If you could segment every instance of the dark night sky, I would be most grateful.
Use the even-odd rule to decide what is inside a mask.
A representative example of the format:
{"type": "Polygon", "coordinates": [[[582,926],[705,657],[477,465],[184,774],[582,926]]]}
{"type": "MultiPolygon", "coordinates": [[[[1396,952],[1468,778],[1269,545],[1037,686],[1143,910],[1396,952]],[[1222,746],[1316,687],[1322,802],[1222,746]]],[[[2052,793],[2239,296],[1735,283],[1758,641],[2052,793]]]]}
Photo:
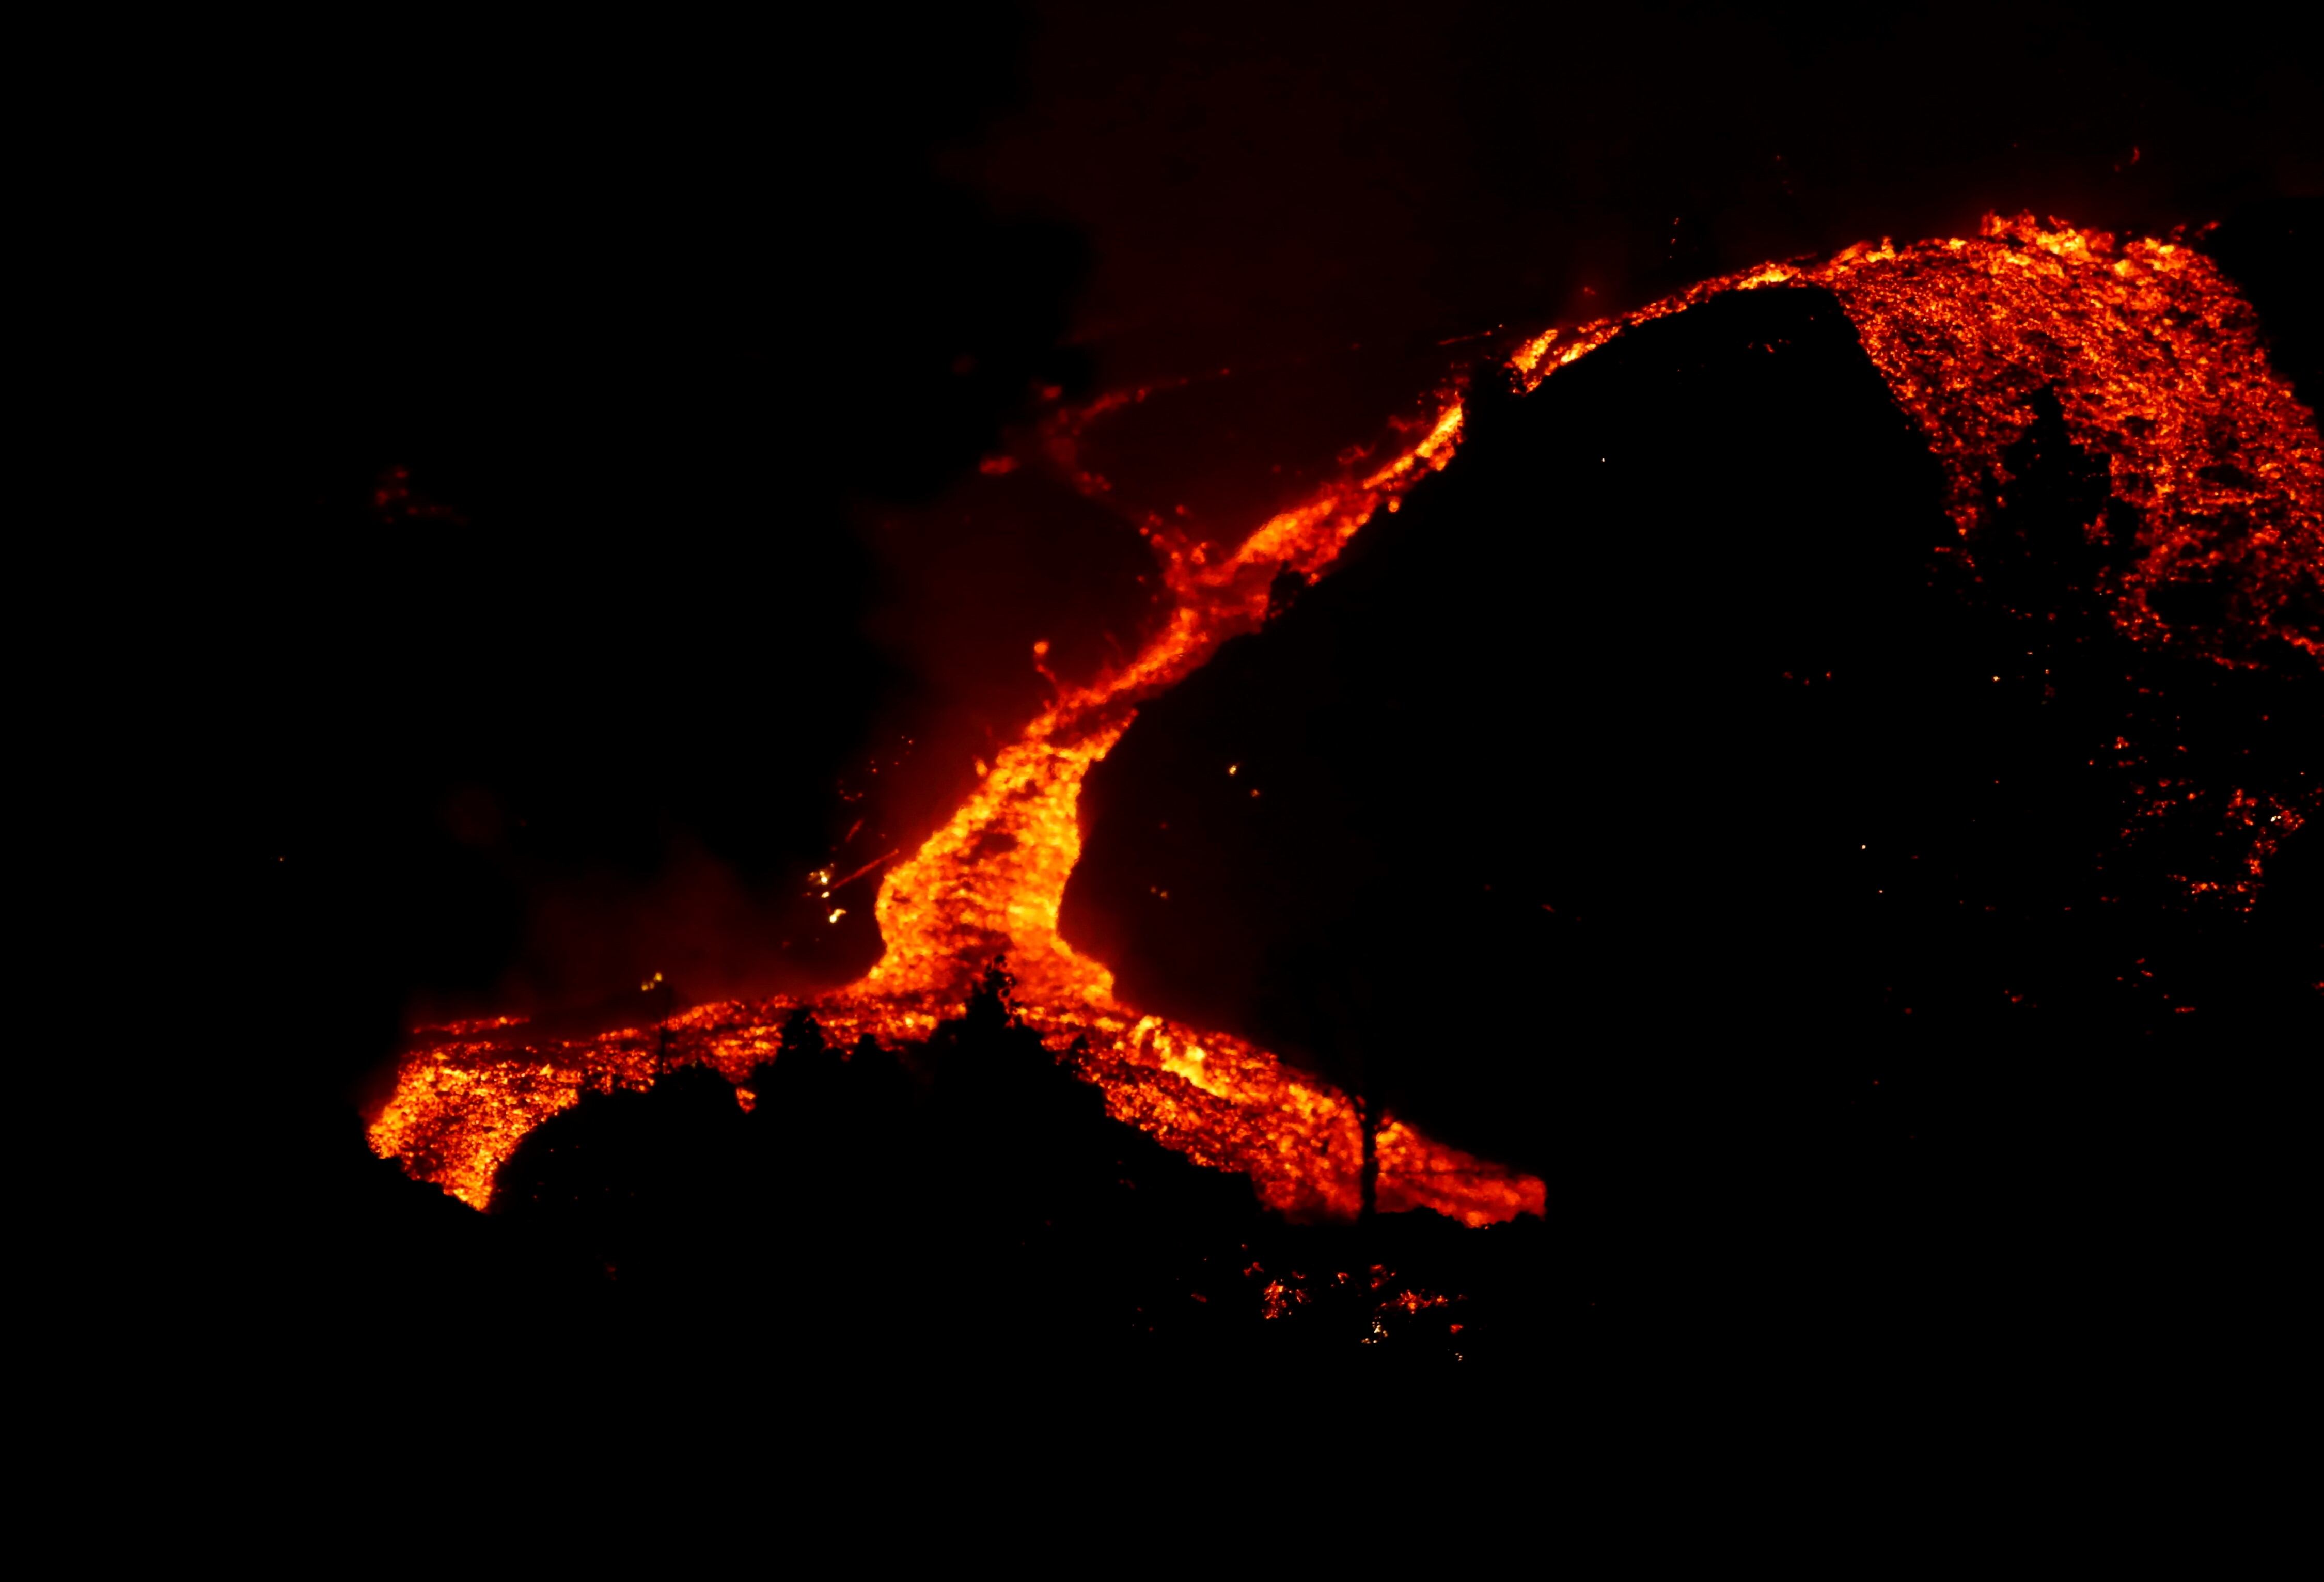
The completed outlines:
{"type": "Polygon", "coordinates": [[[2202,30],[2144,28],[2130,10],[2007,5],[1785,7],[1776,15],[1715,5],[1593,7],[1437,5],[1046,7],[1027,58],[1029,99],[946,165],[1002,199],[1066,216],[1090,235],[1099,263],[1076,319],[1112,382],[1366,336],[1444,334],[1597,313],[1721,270],[1872,237],[1960,234],[1987,209],[2058,210],[2083,224],[2153,227],[2218,218],[2250,199],[2314,189],[2320,178],[2314,78],[2294,51],[2266,47],[2275,23],[2260,9],[2208,14],[2202,30]]]}
{"type": "MultiPolygon", "coordinates": [[[[944,21],[505,32],[324,23],[308,36],[155,38],[134,70],[137,131],[106,151],[95,268],[143,370],[130,399],[171,435],[150,457],[172,526],[149,529],[161,580],[203,592],[177,610],[192,662],[156,675],[166,738],[204,767],[203,827],[237,954],[260,966],[263,1049],[322,1109],[341,1102],[413,1009],[586,1001],[676,956],[703,993],[844,977],[877,948],[868,931],[818,935],[795,884],[858,817],[900,842],[943,812],[973,751],[1038,705],[1029,640],[1139,620],[1134,537],[1052,490],[1010,509],[960,505],[959,484],[1054,386],[1081,394],[1233,365],[1294,370],[1273,401],[1321,409],[1352,382],[1323,363],[1352,344],[1389,349],[1381,403],[1285,442],[1295,461],[1364,434],[1397,400],[1397,360],[1448,336],[1596,314],[1760,257],[1969,228],[1985,208],[2036,207],[2085,223],[2153,226],[2214,218],[2324,182],[2313,76],[2258,10],[2207,13],[2200,35],[2051,5],[1865,7],[1755,20],[1720,7],[1173,5],[959,10],[944,21]],[[378,501],[388,468],[409,468],[410,500],[378,501]]],[[[1286,456],[1230,437],[1227,400],[1120,446],[1231,521],[1286,456]]]]}

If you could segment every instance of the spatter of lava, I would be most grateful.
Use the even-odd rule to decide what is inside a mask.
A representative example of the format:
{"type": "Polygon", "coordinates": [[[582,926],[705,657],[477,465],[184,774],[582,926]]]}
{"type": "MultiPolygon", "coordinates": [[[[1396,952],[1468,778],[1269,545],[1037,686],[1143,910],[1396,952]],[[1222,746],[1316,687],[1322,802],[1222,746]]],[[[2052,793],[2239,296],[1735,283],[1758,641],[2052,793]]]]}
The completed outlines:
{"type": "MultiPolygon", "coordinates": [[[[2113,493],[2139,513],[2135,560],[2111,591],[2117,624],[2144,643],[2187,642],[2149,607],[2148,592],[2173,580],[2221,585],[2230,624],[2201,639],[2224,661],[2272,637],[2324,657],[2324,633],[2301,621],[2324,565],[2324,467],[2313,418],[2265,363],[2252,312],[2209,262],[2182,242],[2116,239],[2027,216],[1987,221],[1979,238],[1855,247],[1822,262],[1780,263],[1707,282],[1635,312],[1527,340],[1511,358],[1511,377],[1526,389],[1631,327],[1727,291],[1798,282],[1833,291],[1898,403],[1919,420],[1946,473],[1949,509],[1971,549],[1987,502],[2008,480],[2002,455],[2032,419],[2031,393],[2053,387],[2074,439],[2110,458],[2113,493]]],[[[1301,506],[1262,523],[1224,560],[1157,536],[1175,608],[1160,633],[1123,666],[1061,694],[994,762],[965,805],[881,884],[876,908],[886,952],[863,980],[814,1004],[833,1041],[912,1042],[958,1010],[984,965],[1004,953],[1015,976],[1018,1013],[1103,1090],[1110,1112],[1204,1164],[1248,1172],[1265,1203],[1296,1216],[1348,1217],[1358,1208],[1361,1138],[1349,1097],[1244,1041],[1145,1015],[1116,999],[1109,970],[1071,950],[1057,934],[1058,905],[1081,849],[1076,807],[1083,779],[1127,730],[1139,704],[1199,667],[1223,639],[1258,626],[1280,569],[1319,575],[1370,516],[1453,457],[1463,410],[1449,394],[1435,421],[1386,467],[1344,478],[1301,506]]],[[[440,1029],[406,1055],[395,1091],[369,1129],[375,1151],[481,1208],[497,1170],[526,1132],[595,1085],[646,1086],[660,1058],[706,1062],[734,1081],[773,1053],[790,1001],[699,1006],[666,1022],[575,1041],[532,1040],[506,1018],[440,1029]]],[[[1542,1181],[1444,1146],[1392,1121],[1379,1138],[1380,1209],[1430,1208],[1477,1226],[1545,1210],[1542,1181]]]]}

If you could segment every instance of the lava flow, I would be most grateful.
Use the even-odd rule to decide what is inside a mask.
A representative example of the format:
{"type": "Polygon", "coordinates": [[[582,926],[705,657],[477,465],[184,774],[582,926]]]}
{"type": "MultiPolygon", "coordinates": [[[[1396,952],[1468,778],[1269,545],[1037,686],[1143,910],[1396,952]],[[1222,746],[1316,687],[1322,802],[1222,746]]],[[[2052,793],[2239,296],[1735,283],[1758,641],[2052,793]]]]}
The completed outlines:
{"type": "MultiPolygon", "coordinates": [[[[2110,457],[2114,494],[2139,514],[2135,561],[2107,591],[2119,628],[2143,643],[2181,643],[2228,664],[2271,639],[2324,656],[2324,635],[2298,615],[2324,566],[2324,466],[2312,418],[2265,363],[2252,313],[2210,262],[2181,241],[2128,241],[2023,216],[1987,223],[1981,237],[1852,249],[1821,263],[1781,263],[1711,281],[1630,314],[1527,340],[1511,358],[1511,376],[1526,389],[1636,324],[1729,291],[1791,282],[1824,287],[1840,299],[1895,400],[1921,423],[1947,474],[1948,504],[1971,557],[1987,502],[2007,478],[2001,456],[2031,420],[2030,395],[2052,387],[2076,440],[2110,457]],[[2165,625],[2147,600],[2158,585],[2203,581],[2227,593],[2223,623],[2193,634],[2165,625]]],[[[1351,1099],[1240,1039],[1187,1027],[1120,1003],[1108,969],[1068,948],[1056,930],[1060,901],[1081,850],[1076,805],[1084,777],[1127,730],[1139,704],[1197,668],[1224,639],[1259,624],[1277,574],[1322,575],[1364,521],[1453,457],[1463,415],[1451,396],[1403,455],[1259,526],[1230,557],[1208,565],[1198,547],[1156,535],[1176,606],[1159,634],[1120,667],[1061,694],[994,762],[964,807],[882,882],[875,906],[886,952],[866,978],[813,1004],[833,1042],[920,1040],[959,1007],[988,962],[1007,956],[1020,1016],[1103,1090],[1110,1112],[1204,1164],[1248,1173],[1263,1202],[1295,1216],[1349,1217],[1359,1206],[1361,1141],[1351,1099]]],[[[776,1032],[792,1001],[718,1003],[583,1041],[531,1040],[507,1017],[439,1029],[406,1056],[394,1093],[369,1129],[374,1148],[478,1208],[488,1202],[496,1170],[528,1131],[595,1085],[647,1086],[661,1060],[701,1061],[734,1081],[776,1052],[776,1032]]],[[[1379,1209],[1429,1208],[1477,1226],[1545,1210],[1541,1180],[1455,1151],[1391,1121],[1379,1136],[1379,1209]]]]}

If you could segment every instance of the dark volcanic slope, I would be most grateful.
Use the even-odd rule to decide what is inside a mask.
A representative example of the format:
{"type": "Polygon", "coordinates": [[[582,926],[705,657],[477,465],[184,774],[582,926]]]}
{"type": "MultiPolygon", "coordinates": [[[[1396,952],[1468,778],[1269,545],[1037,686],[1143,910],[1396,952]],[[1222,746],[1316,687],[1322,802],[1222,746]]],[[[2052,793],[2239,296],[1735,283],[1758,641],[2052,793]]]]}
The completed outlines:
{"type": "Polygon", "coordinates": [[[2299,798],[2318,740],[2314,669],[2236,673],[2136,651],[2114,633],[2090,593],[2109,551],[2087,547],[2080,526],[2107,512],[2106,471],[2043,409],[2010,460],[2019,478],[1970,575],[1939,510],[1936,467],[1824,293],[1788,289],[1734,294],[1631,333],[1521,399],[1480,397],[1457,464],[1361,535],[1342,570],[1142,714],[1084,791],[1085,853],[1065,901],[1067,936],[1115,966],[1128,1001],[1271,1040],[1453,1141],[1542,1170],[1560,1193],[1774,1191],[1786,1218],[1852,1214],[1875,1177],[1921,1194],[1924,1132],[1959,1144],[1941,1170],[1977,1173],[2000,1130],[2059,1125],[2058,1105],[2113,1106],[2185,1054],[2255,1049],[2303,1016],[2299,909],[2315,889],[2290,841],[2256,891],[2228,892],[2250,845],[2216,816],[2149,828],[2129,817],[2160,754],[2219,806],[2234,789],[2299,798]],[[2141,738],[2142,768],[2115,750],[2124,734],[2141,738]]]}
{"type": "Polygon", "coordinates": [[[1641,331],[1562,374],[1528,400],[1484,408],[1454,467],[1361,535],[1346,565],[1261,636],[1238,644],[1146,713],[1089,782],[1084,804],[1088,844],[1067,899],[1067,930],[1118,968],[1127,998],[1212,1022],[1254,1026],[1348,1067],[1360,1049],[1410,1110],[1452,1123],[1462,1139],[1521,1146],[1504,1107],[1533,1108],[1582,1039],[1634,1044],[1791,988],[1731,983],[1735,934],[1799,930],[1800,891],[1854,867],[1867,759],[1857,688],[1803,689],[1783,674],[1820,677],[1926,599],[1923,564],[1945,534],[1933,466],[1828,296],[1792,290],[1739,295],[1641,331]],[[1804,760],[1792,740],[1803,730],[1830,738],[1804,760]]]}

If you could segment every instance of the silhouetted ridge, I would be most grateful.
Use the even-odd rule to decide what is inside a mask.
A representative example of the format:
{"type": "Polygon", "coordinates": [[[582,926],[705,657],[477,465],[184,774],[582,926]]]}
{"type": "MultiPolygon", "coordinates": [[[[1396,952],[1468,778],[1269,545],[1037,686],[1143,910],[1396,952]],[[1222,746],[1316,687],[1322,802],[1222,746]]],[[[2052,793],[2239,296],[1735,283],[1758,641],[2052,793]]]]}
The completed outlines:
{"type": "MultiPolygon", "coordinates": [[[[1521,399],[1480,389],[1458,463],[1362,532],[1333,577],[1144,713],[1084,787],[1084,854],[1066,896],[1065,934],[1114,967],[1125,998],[1285,1049],[1452,1143],[1543,1173],[1554,1215],[1591,1233],[1621,1280],[1879,1307],[1972,1266],[2046,1283],[2027,1208],[2092,1172],[2145,1191],[2126,1138],[2152,1129],[2151,1105],[2227,1105],[2227,1090],[2187,1082],[2189,1064],[2321,1032],[2297,927],[2309,886],[2292,848],[2324,733],[2312,662],[2238,670],[2122,638],[2099,596],[2133,547],[2138,525],[2039,391],[1985,524],[1964,543],[1942,513],[1937,465],[1821,290],[1741,290],[1630,331],[1521,399]]],[[[2128,1269],[2125,1240],[2080,1249],[2082,1297],[2128,1269]]]]}
{"type": "Polygon", "coordinates": [[[1537,1348],[1553,1303],[1538,1227],[1488,1237],[1428,1213],[1391,1216],[1368,1226],[1291,1226],[1261,1213],[1247,1176],[1204,1168],[1105,1114],[1102,1097],[1015,1020],[1006,970],[996,962],[959,1016],[895,1054],[866,1040],[843,1055],[805,1011],[783,1026],[779,1053],[752,1072],[747,1118],[732,1086],[704,1066],[679,1066],[645,1090],[594,1091],[531,1131],[501,1168],[486,1224],[513,1246],[593,1277],[564,1300],[580,1330],[666,1342],[701,1333],[746,1334],[777,1353],[916,1366],[944,1357],[1028,1362],[1260,1349],[1341,1353],[1393,1339],[1382,1366],[1537,1348]]]}

